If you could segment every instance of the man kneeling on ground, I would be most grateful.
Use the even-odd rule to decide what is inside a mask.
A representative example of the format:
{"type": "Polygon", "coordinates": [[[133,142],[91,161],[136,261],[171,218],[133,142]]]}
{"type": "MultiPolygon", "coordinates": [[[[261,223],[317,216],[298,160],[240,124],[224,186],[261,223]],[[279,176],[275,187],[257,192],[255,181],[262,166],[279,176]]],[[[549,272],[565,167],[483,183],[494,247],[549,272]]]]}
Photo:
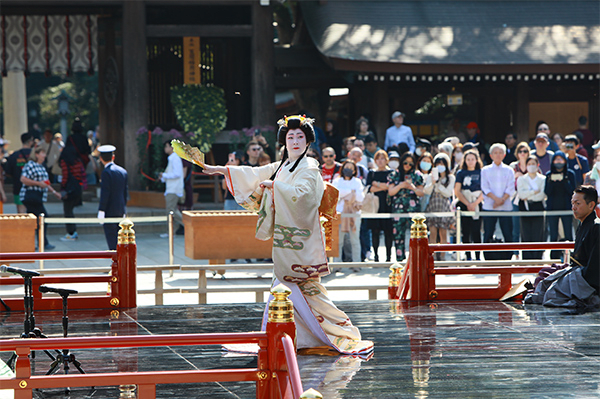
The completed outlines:
{"type": "Polygon", "coordinates": [[[589,308],[600,307],[600,299],[598,295],[600,291],[600,219],[596,219],[595,209],[598,204],[598,193],[594,187],[584,185],[575,190],[571,200],[574,217],[582,223],[577,230],[575,243],[570,265],[553,265],[554,272],[537,283],[534,292],[527,295],[524,303],[531,303],[542,304],[546,306],[575,307],[584,307],[589,308]]]}

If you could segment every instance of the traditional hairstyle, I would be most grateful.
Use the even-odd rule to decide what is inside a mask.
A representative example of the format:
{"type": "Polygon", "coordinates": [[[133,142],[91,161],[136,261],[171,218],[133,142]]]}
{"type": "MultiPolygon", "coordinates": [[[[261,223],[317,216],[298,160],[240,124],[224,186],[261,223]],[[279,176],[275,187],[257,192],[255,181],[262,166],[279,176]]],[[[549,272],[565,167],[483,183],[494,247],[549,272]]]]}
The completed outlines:
{"type": "Polygon", "coordinates": [[[304,157],[309,147],[309,144],[315,141],[315,134],[313,126],[314,120],[313,118],[308,118],[304,115],[294,115],[292,116],[286,116],[278,121],[279,129],[277,135],[278,141],[284,148],[280,165],[270,179],[273,180],[282,166],[288,158],[287,148],[285,147],[287,134],[290,129],[300,129],[306,136],[307,147],[303,153],[296,161],[290,170],[290,173],[294,171],[303,157],[304,157]]]}

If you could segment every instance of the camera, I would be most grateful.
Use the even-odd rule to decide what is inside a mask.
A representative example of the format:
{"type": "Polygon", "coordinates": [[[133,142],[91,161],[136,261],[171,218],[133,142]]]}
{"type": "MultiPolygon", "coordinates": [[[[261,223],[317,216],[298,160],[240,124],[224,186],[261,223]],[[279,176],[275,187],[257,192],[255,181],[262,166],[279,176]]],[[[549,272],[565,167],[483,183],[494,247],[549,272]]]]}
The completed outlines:
{"type": "Polygon", "coordinates": [[[571,150],[575,148],[575,144],[571,142],[567,142],[569,143],[565,143],[565,148],[569,150],[571,150]]]}

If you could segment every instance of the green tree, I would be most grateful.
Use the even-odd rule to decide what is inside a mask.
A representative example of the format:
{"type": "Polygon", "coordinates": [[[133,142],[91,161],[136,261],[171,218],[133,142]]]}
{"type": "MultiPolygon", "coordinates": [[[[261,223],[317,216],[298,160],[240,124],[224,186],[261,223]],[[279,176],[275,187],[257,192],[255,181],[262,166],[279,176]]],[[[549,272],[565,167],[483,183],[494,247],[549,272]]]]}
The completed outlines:
{"type": "Polygon", "coordinates": [[[45,88],[39,95],[30,97],[29,102],[38,102],[40,115],[39,122],[41,126],[50,128],[54,131],[58,131],[60,127],[60,115],[58,115],[58,103],[55,98],[64,90],[71,99],[69,105],[71,113],[67,118],[71,122],[75,116],[79,116],[85,129],[93,129],[99,124],[98,107],[98,80],[97,75],[90,76],[84,73],[77,73],[70,77],[64,77],[64,82],[58,85],[45,88]]]}

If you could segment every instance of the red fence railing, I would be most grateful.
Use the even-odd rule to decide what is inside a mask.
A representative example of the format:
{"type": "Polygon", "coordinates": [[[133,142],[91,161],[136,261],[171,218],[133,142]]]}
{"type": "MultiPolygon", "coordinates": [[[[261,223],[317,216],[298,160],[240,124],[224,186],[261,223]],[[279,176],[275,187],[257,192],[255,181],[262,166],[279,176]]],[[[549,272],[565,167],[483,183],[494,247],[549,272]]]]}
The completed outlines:
{"type": "Polygon", "coordinates": [[[390,283],[389,299],[402,299],[423,301],[432,300],[498,300],[512,288],[512,274],[538,273],[543,266],[486,266],[470,267],[434,267],[434,252],[457,251],[501,251],[563,249],[574,249],[574,242],[541,242],[507,243],[463,244],[428,244],[427,231],[423,217],[415,217],[411,229],[410,249],[408,260],[397,290],[390,283]],[[483,274],[495,274],[499,276],[498,286],[492,288],[478,287],[466,287],[436,288],[436,275],[481,275],[483,274]]]}
{"type": "Polygon", "coordinates": [[[303,398],[301,380],[295,354],[295,326],[293,316],[293,304],[287,298],[292,291],[281,285],[271,290],[275,298],[269,305],[269,320],[265,332],[210,334],[192,334],[135,336],[117,336],[0,340],[0,351],[14,351],[17,355],[14,378],[0,378],[0,384],[3,389],[14,389],[16,399],[32,399],[32,389],[44,389],[70,387],[105,386],[122,386],[137,385],[137,398],[152,399],[156,398],[156,386],[160,384],[216,382],[233,381],[256,381],[256,397],[262,399],[294,399],[303,398]],[[258,360],[256,368],[204,370],[181,370],[134,372],[127,371],[96,373],[78,374],[54,375],[32,375],[30,359],[31,350],[51,350],[68,348],[72,350],[115,348],[138,348],[142,347],[216,345],[234,345],[236,344],[258,344],[258,360]]]}
{"type": "MultiPolygon", "coordinates": [[[[38,286],[49,283],[53,284],[76,283],[108,283],[107,295],[93,296],[77,295],[75,300],[69,301],[69,309],[101,309],[132,308],[137,306],[136,272],[137,266],[137,247],[135,241],[135,234],[132,228],[133,223],[126,218],[120,225],[117,247],[116,251],[59,252],[13,253],[0,253],[0,264],[26,260],[30,260],[111,259],[111,271],[110,275],[68,276],[40,276],[32,277],[32,292],[36,310],[57,310],[62,308],[62,299],[55,296],[43,298],[38,286]]],[[[12,310],[24,310],[24,299],[8,298],[5,301],[12,310]]],[[[7,285],[23,285],[23,277],[8,277],[0,279],[0,286],[7,285]]]]}

